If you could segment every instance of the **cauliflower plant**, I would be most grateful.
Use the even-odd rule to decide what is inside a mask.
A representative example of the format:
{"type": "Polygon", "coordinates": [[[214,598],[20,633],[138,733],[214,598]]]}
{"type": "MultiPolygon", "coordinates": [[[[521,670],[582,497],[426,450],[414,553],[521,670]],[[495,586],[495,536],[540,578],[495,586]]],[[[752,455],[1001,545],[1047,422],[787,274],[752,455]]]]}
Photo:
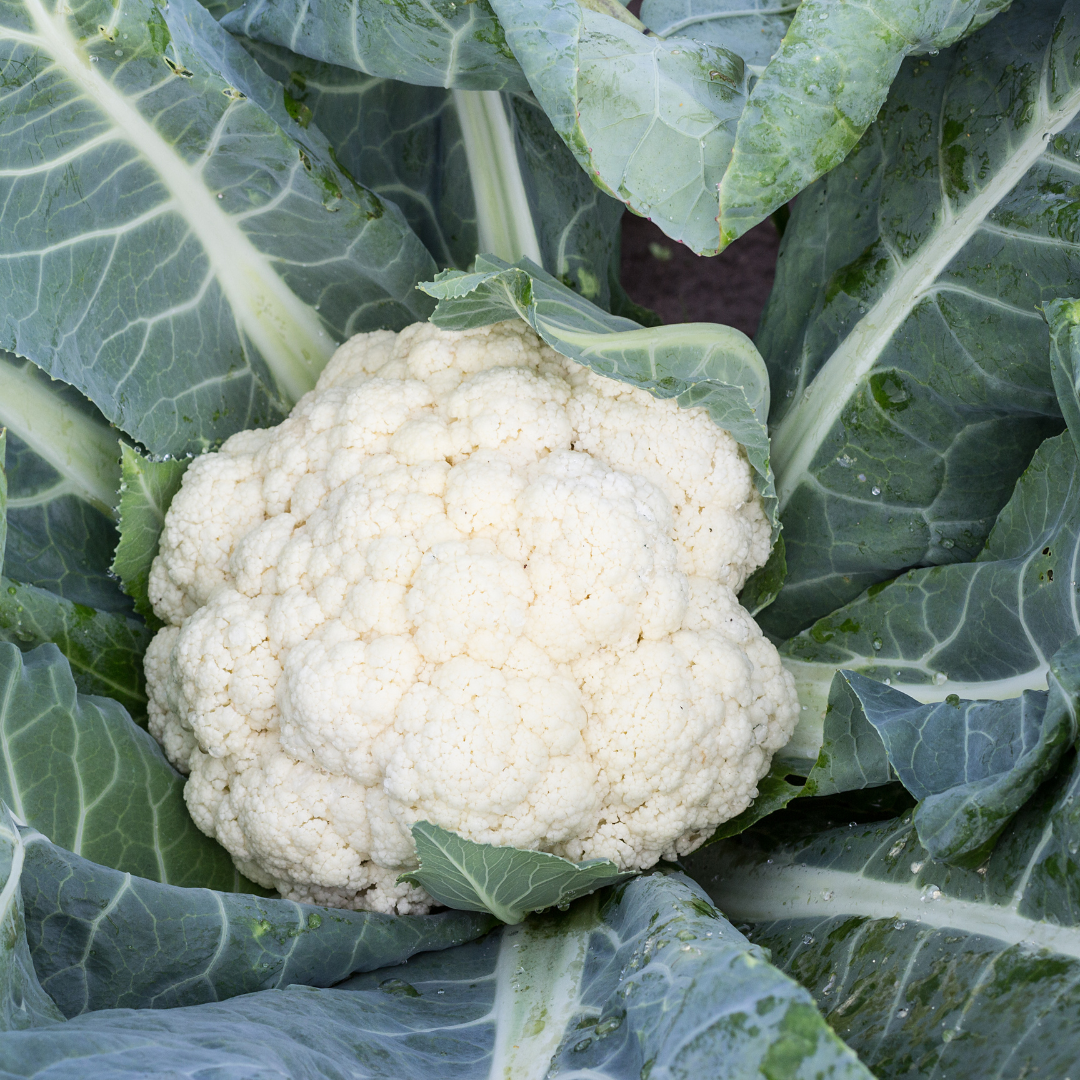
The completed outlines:
{"type": "Polygon", "coordinates": [[[313,391],[275,429],[243,431],[192,464],[169,511],[149,584],[154,609],[165,622],[145,656],[151,729],[176,767],[190,775],[184,794],[197,825],[229,849],[242,873],[297,900],[404,913],[428,910],[427,895],[395,878],[416,863],[409,825],[425,819],[475,841],[550,851],[575,860],[604,856],[629,869],[688,852],[751,801],[774,753],[790,736],[798,713],[792,680],[735,593],[769,554],[770,529],[741,448],[706,415],[598,375],[558,355],[516,320],[467,332],[444,332],[429,324],[356,336],[338,350],[313,391]]]}

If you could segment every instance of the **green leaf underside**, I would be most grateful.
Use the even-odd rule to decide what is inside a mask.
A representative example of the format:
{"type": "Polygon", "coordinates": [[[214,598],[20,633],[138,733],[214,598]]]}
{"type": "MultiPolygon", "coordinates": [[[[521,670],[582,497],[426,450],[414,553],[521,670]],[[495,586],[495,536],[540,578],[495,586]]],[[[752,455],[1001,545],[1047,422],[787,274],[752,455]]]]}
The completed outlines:
{"type": "Polygon", "coordinates": [[[773,302],[766,310],[758,340],[773,379],[773,452],[789,568],[786,585],[761,622],[781,639],[905,568],[974,558],[1034,449],[1061,424],[1046,357],[1047,337],[1038,304],[1077,291],[1072,199],[1080,147],[1079,11],[1047,0],[1017,5],[963,44],[940,56],[906,61],[881,115],[846,161],[799,198],[784,237],[773,302]]]}
{"type": "Polygon", "coordinates": [[[686,37],[730,50],[740,56],[748,64],[762,69],[768,62],[784,35],[798,4],[795,0],[643,0],[640,19],[656,34],[663,37],[686,37]]]}
{"type": "Polygon", "coordinates": [[[621,872],[613,862],[604,858],[577,863],[548,853],[475,843],[423,820],[410,827],[421,867],[400,877],[423,888],[442,905],[459,910],[489,912],[507,924],[517,924],[530,912],[563,905],[604,887],[624,881],[634,876],[634,872],[621,872]]]}
{"type": "Polygon", "coordinates": [[[739,122],[730,163],[720,186],[720,228],[723,244],[735,239],[841,162],[879,112],[904,57],[949,47],[1010,4],[1011,0],[876,0],[849,5],[830,0],[806,0],[798,7],[779,47],[753,88],[739,122]]]}
{"type": "Polygon", "coordinates": [[[330,986],[356,973],[402,963],[415,953],[452,947],[481,936],[495,924],[491,917],[455,912],[426,916],[399,916],[325,908],[283,900],[166,885],[100,866],[53,845],[37,831],[23,830],[26,855],[21,884],[31,956],[43,987],[67,1018],[94,1010],[117,1008],[177,1008],[290,985],[330,986]]]}
{"type": "Polygon", "coordinates": [[[847,668],[890,685],[921,702],[1017,698],[1026,690],[1046,690],[1049,658],[1080,632],[1080,621],[1074,608],[1074,565],[1080,545],[1080,464],[1069,434],[1047,439],[1018,483],[1013,497],[1000,515],[983,553],[974,562],[910,571],[886,586],[873,589],[787,642],[780,650],[786,667],[793,673],[804,710],[787,754],[817,757],[827,696],[836,670],[847,668]]]}
{"type": "Polygon", "coordinates": [[[183,801],[183,778],[169,765],[155,739],[138,727],[113,699],[78,695],[68,664],[54,644],[46,644],[24,655],[11,643],[0,643],[0,798],[22,821],[46,834],[53,842],[96,862],[143,877],[185,886],[259,892],[236,872],[226,850],[197,830],[183,801]]]}
{"type": "Polygon", "coordinates": [[[256,0],[224,18],[222,25],[232,32],[285,47],[309,57],[376,76],[420,85],[483,91],[510,90],[527,91],[528,86],[487,0],[451,6],[423,0],[406,0],[374,7],[363,0],[347,0],[338,4],[314,4],[293,0],[256,0]]]}
{"type": "Polygon", "coordinates": [[[171,459],[158,462],[145,457],[125,444],[122,448],[122,482],[119,495],[119,538],[111,568],[120,580],[127,595],[133,598],[135,609],[154,630],[162,625],[154,613],[148,597],[148,582],[151,565],[157,552],[165,514],[179,487],[188,463],[186,459],[171,459]]]}
{"type": "Polygon", "coordinates": [[[528,322],[550,347],[602,375],[640,387],[660,397],[673,397],[681,407],[705,406],[713,420],[744,447],[770,520],[774,520],[775,495],[769,461],[769,442],[763,419],[769,408],[769,387],[761,359],[749,338],[731,327],[702,323],[645,328],[620,317],[609,315],[580,297],[527,260],[513,267],[489,256],[478,256],[474,273],[447,271],[420,287],[440,301],[431,320],[444,329],[462,330],[516,317],[528,322]]]}
{"type": "Polygon", "coordinates": [[[434,264],[396,209],[357,185],[334,165],[325,139],[315,128],[302,129],[288,114],[275,84],[195,0],[177,0],[163,8],[147,0],[95,1],[62,16],[49,0],[6,0],[0,7],[0,65],[8,74],[0,93],[0,110],[18,108],[21,122],[0,131],[2,213],[0,217],[0,288],[7,299],[1,342],[84,392],[109,419],[157,454],[203,448],[239,429],[274,422],[313,381],[339,339],[359,330],[400,326],[425,316],[429,308],[412,287],[434,264]],[[49,126],[59,108],[71,119],[59,128],[49,126]]]}
{"type": "Polygon", "coordinates": [[[603,188],[698,253],[713,254],[720,248],[716,191],[731,153],[735,124],[746,102],[746,76],[741,59],[725,49],[684,38],[666,39],[644,35],[627,24],[582,7],[576,0],[491,0],[536,98],[581,166],[603,188]]]}
{"type": "Polygon", "coordinates": [[[172,1074],[181,1060],[186,1070],[230,1070],[246,1076],[270,1073],[303,1079],[334,1075],[389,1078],[428,1076],[433,1064],[459,1077],[511,1076],[523,1080],[581,1071],[599,1080],[652,1073],[681,1075],[780,1076],[802,1079],[869,1080],[869,1073],[822,1021],[807,992],[775,970],[706,900],[700,890],[680,875],[659,875],[629,883],[603,899],[587,898],[564,917],[536,917],[465,946],[417,956],[406,965],[360,975],[332,990],[295,986],[187,1008],[91,1012],[59,1026],[13,1038],[0,1035],[0,1068],[16,1076],[31,1070],[79,1068],[84,1076],[104,1075],[122,1053],[125,1068],[144,1076],[172,1074]]]}
{"type": "Polygon", "coordinates": [[[139,723],[145,723],[147,701],[143,668],[143,655],[152,635],[144,623],[119,613],[101,611],[65,600],[47,591],[15,583],[0,576],[0,640],[9,641],[26,651],[48,642],[55,644],[67,660],[79,692],[113,698],[139,723]]]}
{"type": "Polygon", "coordinates": [[[1072,757],[1059,776],[1043,787],[1005,832],[985,865],[967,870],[935,861],[919,843],[911,817],[816,832],[780,815],[755,830],[687,858],[686,866],[730,919],[751,925],[751,939],[772,950],[773,961],[809,987],[834,1028],[881,1080],[904,1077],[1072,1075],[1080,1032],[1080,933],[1075,899],[1080,871],[1080,771],[1072,757]]]}

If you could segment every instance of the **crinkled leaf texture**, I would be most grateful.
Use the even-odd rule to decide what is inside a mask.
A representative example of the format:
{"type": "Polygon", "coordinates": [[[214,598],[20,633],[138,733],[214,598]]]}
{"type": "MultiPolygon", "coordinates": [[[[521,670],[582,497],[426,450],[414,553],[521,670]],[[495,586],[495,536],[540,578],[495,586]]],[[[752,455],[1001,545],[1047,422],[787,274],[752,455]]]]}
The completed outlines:
{"type": "Polygon", "coordinates": [[[326,908],[284,900],[167,885],[103,867],[54,845],[34,829],[21,830],[25,853],[21,882],[30,955],[43,987],[66,1017],[106,1008],[177,1008],[290,985],[330,986],[356,973],[399,964],[419,952],[449,948],[479,937],[495,924],[490,916],[453,912],[424,916],[399,916],[326,908]]]}
{"type": "Polygon", "coordinates": [[[720,234],[725,246],[843,160],[875,118],[905,57],[939,51],[984,25],[1013,0],[868,0],[859,4],[839,0],[805,0],[798,7],[780,45],[753,88],[739,122],[730,163],[720,186],[720,234]]]}
{"type": "Polygon", "coordinates": [[[1079,291],[1080,264],[1070,256],[1075,237],[1073,190],[1080,144],[1080,7],[1072,0],[1027,0],[949,52],[905,63],[878,120],[843,164],[798,198],[782,244],[776,284],[757,339],[773,382],[773,461],[785,530],[789,579],[761,621],[773,638],[785,638],[904,569],[975,559],[1015,482],[1044,438],[1061,429],[1039,304],[1079,291]]]}
{"type": "Polygon", "coordinates": [[[196,0],[127,0],[120,6],[101,0],[72,7],[52,0],[4,0],[0,5],[1,110],[18,110],[20,121],[1,129],[0,291],[5,297],[0,342],[85,393],[107,417],[155,453],[199,450],[242,428],[275,422],[314,381],[337,341],[357,331],[402,326],[426,315],[430,307],[413,286],[435,266],[401,214],[339,169],[321,132],[300,126],[289,114],[277,85],[196,0]]]}
{"type": "Polygon", "coordinates": [[[157,551],[166,512],[179,487],[188,463],[186,459],[170,459],[155,461],[122,444],[122,474],[119,496],[118,540],[111,567],[112,572],[119,578],[127,595],[133,598],[135,609],[154,630],[162,625],[153,612],[147,593],[150,568],[157,551]]]}
{"type": "Polygon", "coordinates": [[[420,866],[398,878],[423,887],[436,901],[453,909],[488,912],[507,924],[518,924],[531,912],[569,904],[576,899],[635,876],[635,872],[621,872],[610,859],[594,859],[577,863],[549,853],[476,843],[423,820],[414,824],[411,829],[420,866]]]}
{"type": "Polygon", "coordinates": [[[415,957],[407,966],[384,968],[327,990],[298,986],[237,996],[226,1001],[179,1008],[99,1010],[41,1030],[0,1035],[0,1067],[7,1076],[102,1077],[120,1068],[141,1076],[174,1075],[179,1061],[186,1071],[252,1076],[284,1075],[301,1080],[343,1075],[384,1080],[430,1076],[433,1066],[460,1079],[511,1076],[518,1080],[557,1075],[587,1075],[598,1080],[644,1075],[705,1075],[731,1080],[759,1074],[803,1080],[869,1080],[869,1074],[822,1020],[807,991],[781,973],[710,905],[699,888],[680,875],[654,875],[578,902],[566,915],[541,916],[496,932],[475,943],[415,957]]]}
{"type": "Polygon", "coordinates": [[[135,724],[120,705],[108,698],[78,694],[67,662],[54,644],[45,644],[24,655],[14,644],[0,642],[0,799],[24,822],[38,829],[56,843],[101,864],[144,877],[186,886],[204,886],[229,891],[262,891],[238,875],[226,851],[196,828],[183,801],[183,778],[168,763],[155,739],[135,724]]]}
{"type": "Polygon", "coordinates": [[[704,406],[718,426],[728,431],[744,447],[770,519],[774,521],[775,495],[769,461],[769,442],[764,420],[769,410],[769,383],[762,360],[751,340],[735,328],[702,322],[645,328],[629,320],[608,314],[570,290],[527,259],[513,266],[490,255],[478,256],[474,273],[447,271],[420,287],[440,301],[430,321],[445,329],[462,330],[516,317],[528,322],[550,347],[599,374],[640,387],[659,397],[674,398],[681,407],[704,406]]]}
{"type": "Polygon", "coordinates": [[[935,860],[919,841],[911,815],[859,826],[816,821],[812,802],[776,816],[738,838],[705,848],[684,860],[688,871],[705,886],[715,904],[772,953],[773,962],[809,987],[829,1021],[879,1079],[1072,1076],[1080,1034],[1080,916],[1075,900],[1080,884],[1080,769],[1071,754],[1056,777],[1043,786],[1002,835],[988,861],[976,869],[964,869],[935,860]]]}

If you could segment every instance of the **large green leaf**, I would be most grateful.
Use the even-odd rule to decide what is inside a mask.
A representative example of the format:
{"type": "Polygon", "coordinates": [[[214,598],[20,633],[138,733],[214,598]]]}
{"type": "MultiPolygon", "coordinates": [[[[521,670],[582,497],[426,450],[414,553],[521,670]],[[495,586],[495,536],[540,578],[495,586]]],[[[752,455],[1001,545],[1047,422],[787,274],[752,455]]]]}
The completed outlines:
{"type": "Polygon", "coordinates": [[[313,0],[251,0],[222,20],[230,31],[289,48],[297,53],[376,76],[422,85],[469,90],[528,90],[528,85],[504,38],[503,32],[487,0],[459,4],[428,0],[408,0],[374,5],[362,0],[343,0],[337,3],[313,0]]]}
{"type": "Polygon", "coordinates": [[[662,37],[687,37],[730,50],[742,57],[747,66],[759,74],[771,58],[784,35],[799,4],[796,0],[642,0],[641,18],[651,31],[662,37]]]}
{"type": "Polygon", "coordinates": [[[460,910],[489,912],[507,924],[519,924],[528,913],[552,907],[564,907],[581,897],[634,876],[634,872],[622,872],[608,859],[594,859],[576,863],[549,853],[476,843],[423,820],[411,826],[411,830],[420,864],[419,869],[402,874],[400,878],[423,888],[439,903],[460,910]]]}
{"type": "Polygon", "coordinates": [[[718,907],[772,953],[773,961],[809,988],[832,1025],[880,1080],[1043,1076],[1061,1078],[1073,1075],[1080,1038],[1080,860],[1080,770],[1073,759],[1010,826],[983,867],[967,870],[935,861],[920,844],[910,815],[869,825],[843,825],[820,832],[814,828],[812,804],[774,818],[738,839],[711,846],[685,860],[688,869],[705,887],[718,907]]]}
{"type": "Polygon", "coordinates": [[[720,231],[723,245],[738,237],[843,160],[877,115],[904,58],[944,49],[986,23],[1013,0],[867,0],[861,4],[839,0],[805,0],[798,7],[781,44],[753,88],[739,124],[730,163],[720,187],[720,231]]]}
{"type": "Polygon", "coordinates": [[[7,1076],[49,1075],[103,1078],[121,1067],[140,1076],[175,1075],[179,1061],[187,1072],[325,1080],[326,1076],[411,1080],[429,1077],[434,1069],[463,1080],[508,1076],[520,1080],[558,1075],[614,1080],[643,1076],[706,1076],[734,1080],[756,1075],[804,1080],[871,1080],[868,1072],[823,1022],[808,993],[781,973],[709,904],[700,890],[680,875],[658,875],[629,883],[604,899],[587,898],[565,915],[536,917],[469,945],[416,957],[407,965],[360,975],[332,990],[294,986],[186,1008],[98,1011],[37,1032],[0,1036],[0,1067],[7,1076]]]}
{"type": "Polygon", "coordinates": [[[699,253],[714,254],[720,247],[716,191],[730,157],[736,123],[744,107],[748,90],[743,61],[727,49],[681,37],[667,39],[645,35],[624,22],[585,8],[575,0],[491,0],[534,94],[584,170],[604,189],[699,253]]]}
{"type": "Polygon", "coordinates": [[[973,559],[1034,449],[1060,423],[1047,358],[1048,335],[1037,305],[1080,286],[1080,265],[1069,254],[1075,240],[1077,156],[1080,151],[1080,9],[1073,1],[1027,0],[954,49],[935,58],[907,61],[879,118],[847,161],[798,199],[783,241],[776,285],[758,340],[773,380],[773,445],[789,572],[786,585],[761,621],[775,637],[786,637],[868,588],[908,567],[973,559]]]}
{"type": "Polygon", "coordinates": [[[133,876],[95,864],[54,845],[38,832],[24,828],[25,860],[20,881],[31,958],[43,987],[67,1017],[107,1008],[176,1008],[289,985],[330,986],[356,973],[402,963],[415,953],[452,947],[479,937],[495,924],[492,918],[458,911],[426,916],[400,916],[326,908],[284,900],[175,887],[133,876]]]}
{"type": "Polygon", "coordinates": [[[0,643],[0,797],[22,821],[40,830],[54,842],[93,861],[142,877],[184,886],[217,888],[226,891],[260,891],[238,875],[224,849],[196,829],[183,800],[183,779],[166,761],[156,741],[134,723],[114,700],[78,694],[69,666],[54,644],[43,645],[24,655],[11,643],[0,643]]]}
{"type": "Polygon", "coordinates": [[[102,0],[71,7],[52,0],[5,0],[0,6],[0,62],[7,74],[0,92],[0,194],[0,290],[6,298],[0,341],[85,393],[107,417],[156,453],[202,448],[239,429],[275,421],[310,386],[339,339],[358,330],[403,326],[430,310],[412,285],[434,267],[428,254],[396,209],[360,186],[334,164],[324,136],[290,118],[279,87],[195,0],[132,0],[118,7],[102,0]]]}
{"type": "Polygon", "coordinates": [[[285,103],[302,123],[314,123],[329,139],[341,164],[379,195],[397,203],[440,267],[469,268],[479,250],[491,252],[513,261],[527,254],[554,275],[606,309],[611,305],[609,279],[617,261],[621,203],[604,195],[578,167],[540,108],[527,96],[421,86],[373,77],[348,68],[309,59],[281,47],[248,39],[244,43],[266,72],[282,83],[285,103]]]}
{"type": "Polygon", "coordinates": [[[40,985],[27,942],[23,895],[20,887],[26,852],[21,837],[6,807],[0,807],[0,878],[4,883],[0,896],[0,1031],[5,1032],[49,1025],[63,1019],[63,1015],[40,985]]]}
{"type": "Polygon", "coordinates": [[[775,499],[769,463],[769,443],[763,420],[769,409],[768,379],[761,358],[750,339],[732,327],[701,323],[645,328],[625,318],[610,315],[585,300],[525,259],[513,267],[497,259],[479,256],[474,274],[447,271],[420,287],[440,300],[431,320],[442,328],[459,330],[517,317],[527,321],[552,348],[602,375],[638,386],[660,397],[675,398],[681,407],[704,406],[718,426],[728,431],[745,449],[768,512],[772,518],[775,499]]]}
{"type": "Polygon", "coordinates": [[[920,841],[935,858],[968,866],[979,866],[1009,821],[1057,766],[1064,752],[1077,741],[1077,700],[1080,693],[1080,637],[1066,644],[1050,661],[1050,691],[1025,691],[1021,697],[998,701],[960,701],[957,697],[941,703],[922,705],[893,688],[850,672],[843,672],[859,699],[867,718],[879,734],[893,770],[909,792],[921,801],[913,817],[920,841]]]}
{"type": "Polygon", "coordinates": [[[985,549],[976,561],[911,571],[884,586],[875,587],[789,641],[780,649],[785,665],[794,676],[803,708],[799,726],[784,753],[814,759],[821,743],[821,728],[835,672],[844,667],[885,683],[920,702],[1017,698],[1026,690],[1046,690],[1050,657],[1080,633],[1080,619],[1075,606],[1075,566],[1080,545],[1080,463],[1073,440],[1066,433],[1046,441],[1017,485],[1013,497],[1000,515],[985,549]]]}

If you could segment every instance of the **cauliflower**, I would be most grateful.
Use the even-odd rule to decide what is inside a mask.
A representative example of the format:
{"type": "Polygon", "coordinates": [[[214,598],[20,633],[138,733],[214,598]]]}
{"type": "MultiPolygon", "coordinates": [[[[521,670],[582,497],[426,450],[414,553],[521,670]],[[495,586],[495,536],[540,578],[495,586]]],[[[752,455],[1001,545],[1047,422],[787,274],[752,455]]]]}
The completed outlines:
{"type": "Polygon", "coordinates": [[[243,873],[293,899],[400,913],[427,911],[430,898],[395,878],[417,864],[409,826],[425,819],[474,841],[549,851],[576,860],[604,856],[629,869],[687,853],[755,798],[757,782],[796,725],[793,681],[735,593],[769,553],[770,531],[743,452],[707,415],[593,373],[554,352],[516,320],[467,332],[444,332],[428,324],[355,336],[338,350],[314,389],[277,428],[241,432],[191,464],[168,514],[150,580],[150,600],[165,623],[145,655],[151,730],[187,781],[184,796],[197,825],[228,848],[243,873]]]}

